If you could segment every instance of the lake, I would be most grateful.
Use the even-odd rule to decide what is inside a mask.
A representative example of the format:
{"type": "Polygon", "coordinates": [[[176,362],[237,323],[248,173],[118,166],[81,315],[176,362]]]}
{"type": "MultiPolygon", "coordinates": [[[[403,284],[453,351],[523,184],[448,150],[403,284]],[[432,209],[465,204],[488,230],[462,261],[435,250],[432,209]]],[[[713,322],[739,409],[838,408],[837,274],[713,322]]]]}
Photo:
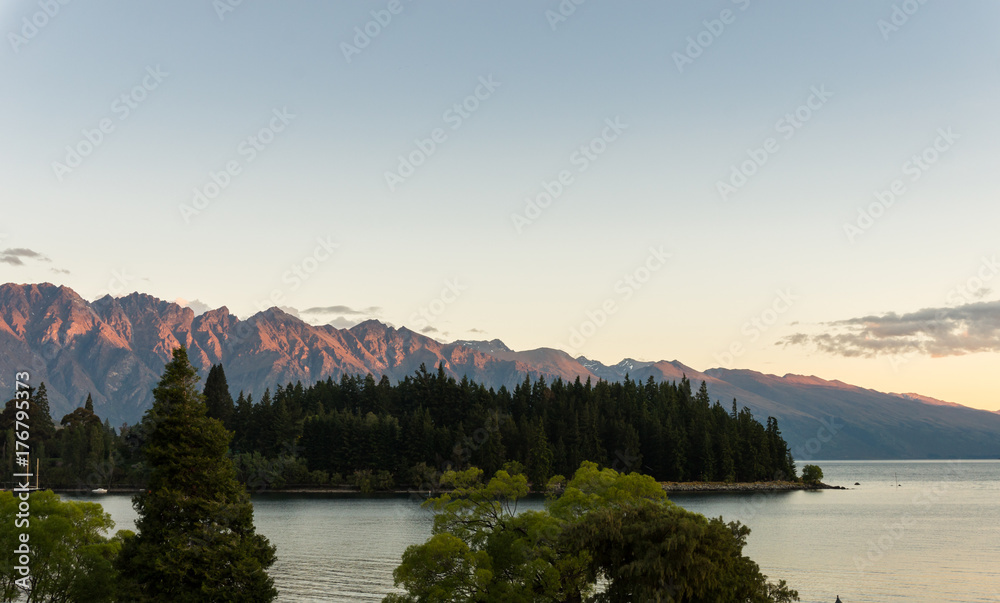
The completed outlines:
{"type": "MultiPolygon", "coordinates": [[[[771,578],[783,578],[800,593],[803,602],[833,602],[838,594],[844,603],[909,601],[1000,603],[1000,461],[809,461],[822,467],[826,484],[848,486],[849,490],[745,494],[673,494],[671,499],[689,510],[745,523],[753,529],[746,551],[771,578]]],[[[273,494],[253,496],[257,529],[277,546],[278,560],[271,570],[283,601],[377,601],[392,588],[392,571],[406,547],[429,538],[432,519],[415,498],[346,498],[342,496],[273,494]]],[[[120,528],[134,529],[135,515],[127,495],[108,495],[100,497],[67,497],[101,502],[120,528]]],[[[542,506],[538,500],[528,502],[523,508],[542,506]]]]}

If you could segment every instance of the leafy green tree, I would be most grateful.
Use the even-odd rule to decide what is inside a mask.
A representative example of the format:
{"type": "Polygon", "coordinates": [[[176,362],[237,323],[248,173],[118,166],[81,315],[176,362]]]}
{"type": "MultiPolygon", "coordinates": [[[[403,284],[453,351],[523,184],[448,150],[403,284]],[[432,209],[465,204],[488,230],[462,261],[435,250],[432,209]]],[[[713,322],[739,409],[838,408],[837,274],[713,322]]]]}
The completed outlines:
{"type": "Polygon", "coordinates": [[[442,485],[454,487],[452,491],[425,503],[437,511],[431,539],[424,544],[409,547],[394,574],[395,582],[407,590],[407,595],[388,595],[383,601],[395,603],[479,601],[493,603],[577,600],[592,589],[583,582],[586,555],[557,549],[557,537],[561,530],[561,521],[548,513],[529,511],[517,514],[517,501],[528,493],[528,481],[524,474],[512,475],[502,468],[488,483],[481,483],[482,470],[471,468],[462,472],[448,471],[441,478],[442,485]]]}
{"type": "Polygon", "coordinates": [[[391,489],[394,485],[392,474],[385,470],[374,472],[371,470],[356,470],[349,480],[352,485],[358,487],[361,492],[365,494],[369,494],[379,490],[386,490],[391,489]]]}
{"type": "Polygon", "coordinates": [[[807,484],[817,484],[822,480],[823,476],[822,469],[818,466],[809,464],[811,465],[805,465],[802,470],[802,481],[807,484]]]}
{"type": "Polygon", "coordinates": [[[798,601],[797,593],[788,589],[783,581],[776,584],[769,583],[753,561],[741,554],[750,528],[734,523],[725,524],[721,518],[708,519],[675,505],[637,501],[602,508],[583,516],[566,535],[566,541],[592,552],[591,578],[604,578],[609,586],[594,601],[623,602],[655,600],[666,601],[735,601],[753,603],[798,601]]]}
{"type": "Polygon", "coordinates": [[[558,476],[549,481],[550,497],[545,511],[517,512],[517,501],[529,491],[526,476],[501,470],[485,485],[477,468],[446,473],[441,480],[455,489],[425,503],[437,511],[431,540],[408,548],[394,573],[395,583],[407,590],[405,595],[387,595],[385,603],[529,601],[534,602],[732,601],[744,603],[783,603],[798,600],[798,594],[782,582],[770,583],[753,561],[742,555],[749,529],[737,523],[724,523],[721,518],[710,520],[670,503],[660,485],[650,476],[598,468],[595,463],[583,462],[569,482],[558,476]]]}
{"type": "MultiPolygon", "coordinates": [[[[123,530],[110,540],[103,535],[115,526],[109,515],[97,503],[65,501],[51,491],[38,491],[30,493],[30,518],[24,529],[28,536],[28,545],[31,550],[30,572],[27,584],[30,591],[24,600],[28,603],[55,602],[101,603],[115,600],[116,573],[113,566],[113,559],[121,547],[123,537],[132,533],[123,530]]],[[[0,545],[6,553],[0,557],[0,595],[3,601],[17,601],[20,574],[14,570],[17,556],[11,553],[20,545],[19,535],[23,530],[14,529],[19,500],[12,492],[2,491],[0,495],[0,522],[6,528],[0,531],[0,545]]]]}
{"type": "Polygon", "coordinates": [[[275,548],[263,537],[255,532],[252,507],[245,489],[237,480],[232,462],[227,456],[230,434],[218,420],[207,417],[203,396],[196,390],[197,376],[183,347],[175,350],[154,393],[154,403],[143,419],[145,438],[143,453],[151,470],[147,488],[132,500],[138,515],[136,535],[125,540],[118,562],[126,600],[176,602],[216,601],[227,602],[264,602],[273,600],[277,593],[266,570],[275,560],[275,548]]]}

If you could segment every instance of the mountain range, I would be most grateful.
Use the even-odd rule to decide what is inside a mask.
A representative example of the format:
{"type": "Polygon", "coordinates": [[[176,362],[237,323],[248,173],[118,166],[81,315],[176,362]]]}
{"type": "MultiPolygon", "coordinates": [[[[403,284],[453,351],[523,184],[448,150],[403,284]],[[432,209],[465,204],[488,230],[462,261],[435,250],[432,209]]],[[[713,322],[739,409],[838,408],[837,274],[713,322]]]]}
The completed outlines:
{"type": "Polygon", "coordinates": [[[174,347],[187,346],[191,362],[205,375],[212,364],[223,363],[233,395],[242,390],[258,398],[267,387],[299,381],[305,384],[349,374],[385,375],[394,382],[414,373],[422,363],[430,369],[442,363],[446,373],[460,380],[463,376],[491,387],[514,387],[526,378],[604,380],[679,381],[686,376],[696,389],[704,380],[712,398],[729,408],[735,398],[740,406],[748,406],[760,420],[774,415],[797,459],[1000,458],[1000,411],[993,413],[914,394],[885,393],[812,376],[770,375],[753,371],[716,368],[700,372],[677,361],[641,362],[627,358],[612,366],[550,348],[514,352],[500,340],[440,342],[403,327],[395,328],[370,319],[348,329],[311,325],[275,307],[241,320],[223,307],[197,315],[191,309],[138,292],[119,298],[108,296],[89,302],[64,285],[0,284],[0,389],[13,392],[15,372],[29,371],[33,385],[45,381],[55,421],[93,396],[96,414],[116,424],[137,422],[152,402],[152,391],[174,347]]]}

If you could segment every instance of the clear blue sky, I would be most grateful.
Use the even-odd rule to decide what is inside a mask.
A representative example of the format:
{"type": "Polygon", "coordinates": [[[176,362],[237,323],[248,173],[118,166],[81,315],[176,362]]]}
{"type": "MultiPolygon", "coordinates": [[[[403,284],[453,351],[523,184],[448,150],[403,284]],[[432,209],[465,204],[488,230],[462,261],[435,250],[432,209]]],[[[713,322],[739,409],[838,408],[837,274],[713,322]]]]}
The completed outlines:
{"type": "Polygon", "coordinates": [[[996,173],[1000,135],[1000,5],[989,1],[637,2],[584,1],[562,21],[558,2],[267,2],[248,0],[221,14],[228,2],[54,2],[52,6],[21,0],[1,4],[0,175],[3,204],[0,281],[64,283],[88,298],[137,290],[168,299],[184,298],[250,316],[272,295],[310,322],[344,324],[371,317],[447,340],[500,337],[513,348],[558,347],[612,364],[624,357],[819,375],[887,391],[912,391],[994,410],[1000,407],[993,378],[1000,348],[1000,280],[989,263],[1000,252],[996,173]],[[896,180],[902,192],[871,224],[857,215],[896,180]],[[525,208],[547,185],[556,198],[536,213],[525,208]],[[224,185],[213,199],[195,205],[195,189],[215,194],[212,176],[224,185]],[[421,164],[400,173],[400,156],[421,164]],[[609,302],[614,311],[604,321],[597,310],[609,302]]]}

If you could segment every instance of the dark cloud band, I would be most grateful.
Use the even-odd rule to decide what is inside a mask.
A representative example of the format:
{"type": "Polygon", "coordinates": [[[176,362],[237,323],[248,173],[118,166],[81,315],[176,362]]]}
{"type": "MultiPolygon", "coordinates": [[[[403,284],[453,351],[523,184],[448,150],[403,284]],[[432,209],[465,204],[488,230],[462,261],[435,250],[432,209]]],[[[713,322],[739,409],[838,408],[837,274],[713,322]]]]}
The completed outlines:
{"type": "Polygon", "coordinates": [[[883,315],[873,315],[825,323],[826,332],[816,334],[796,333],[780,339],[776,345],[813,345],[821,352],[848,357],[869,357],[913,353],[936,357],[962,355],[970,353],[1000,351],[1000,301],[990,301],[943,308],[928,308],[905,314],[888,313],[883,315]]]}
{"type": "Polygon", "coordinates": [[[28,258],[43,262],[52,262],[47,256],[36,251],[26,248],[9,248],[0,252],[0,263],[4,263],[15,266],[19,266],[24,265],[23,258],[28,258]]]}

